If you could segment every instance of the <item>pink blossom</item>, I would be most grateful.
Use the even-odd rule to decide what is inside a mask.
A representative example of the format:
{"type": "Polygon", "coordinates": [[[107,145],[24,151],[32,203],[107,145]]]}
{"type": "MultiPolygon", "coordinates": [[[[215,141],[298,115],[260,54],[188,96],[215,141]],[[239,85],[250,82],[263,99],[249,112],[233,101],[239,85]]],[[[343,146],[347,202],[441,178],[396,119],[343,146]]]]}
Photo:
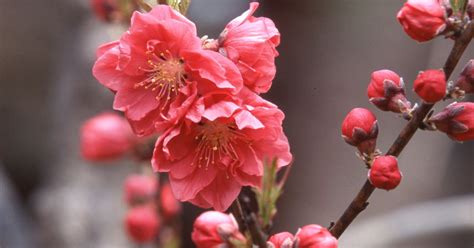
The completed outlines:
{"type": "Polygon", "coordinates": [[[235,93],[239,91],[242,86],[242,79],[237,67],[228,59],[216,52],[201,49],[201,41],[197,36],[195,25],[179,13],[168,6],[158,5],[148,13],[135,12],[132,17],[131,26],[127,32],[123,34],[120,40],[102,45],[97,52],[98,58],[93,69],[94,76],[104,85],[115,93],[114,109],[125,112],[125,116],[129,119],[135,133],[139,135],[145,135],[155,132],[161,132],[173,125],[176,125],[185,114],[195,99],[198,93],[203,94],[208,91],[217,89],[235,93]]]}
{"type": "Polygon", "coordinates": [[[224,54],[236,64],[240,71],[244,80],[244,83],[248,88],[257,93],[264,93],[269,90],[276,72],[275,64],[274,60],[278,53],[276,49],[280,42],[280,34],[278,30],[271,19],[262,17],[254,17],[253,15],[258,7],[258,2],[252,2],[249,9],[240,16],[229,22],[219,37],[220,52],[224,54]]]}
{"type": "Polygon", "coordinates": [[[210,94],[200,98],[181,124],[166,131],[157,141],[152,162],[153,168],[160,172],[169,172],[170,181],[174,195],[181,201],[189,201],[203,208],[213,208],[220,211],[226,210],[239,193],[242,186],[260,186],[263,170],[264,160],[278,158],[278,166],[284,166],[290,163],[292,157],[289,151],[288,140],[284,134],[281,126],[284,115],[277,107],[248,91],[244,91],[237,97],[232,97],[226,94],[210,94]]]}

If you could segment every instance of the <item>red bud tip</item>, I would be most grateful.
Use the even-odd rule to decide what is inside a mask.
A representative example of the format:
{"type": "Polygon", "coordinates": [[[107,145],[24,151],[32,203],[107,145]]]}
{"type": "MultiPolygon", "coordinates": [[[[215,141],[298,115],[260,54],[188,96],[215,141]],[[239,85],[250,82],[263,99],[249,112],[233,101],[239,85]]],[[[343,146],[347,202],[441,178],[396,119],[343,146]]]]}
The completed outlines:
{"type": "Polygon", "coordinates": [[[397,18],[406,33],[413,39],[420,42],[430,41],[444,30],[446,26],[446,12],[439,0],[408,0],[397,14],[397,18]]]}
{"type": "Polygon", "coordinates": [[[446,93],[446,80],[445,75],[443,70],[439,69],[440,70],[427,70],[419,73],[414,83],[414,90],[425,102],[430,103],[434,103],[441,100],[445,97],[446,93]]]}
{"type": "Polygon", "coordinates": [[[411,104],[406,98],[404,88],[404,84],[402,79],[399,75],[392,71],[384,69],[384,70],[373,71],[367,90],[367,94],[371,103],[372,103],[382,111],[391,111],[396,113],[400,113],[410,109],[411,104]]]}
{"type": "Polygon", "coordinates": [[[313,248],[317,247],[332,248],[337,248],[338,244],[338,240],[334,237],[332,235],[327,229],[322,227],[318,225],[313,224],[311,225],[307,225],[303,227],[297,232],[295,241],[296,243],[296,247],[301,248],[313,248]]]}
{"type": "Polygon", "coordinates": [[[456,102],[447,106],[444,110],[430,118],[429,122],[433,123],[439,131],[446,133],[449,137],[457,141],[467,141],[474,140],[474,103],[470,102],[464,102],[456,103],[456,102]]]}
{"type": "Polygon", "coordinates": [[[367,109],[361,108],[354,108],[348,113],[343,122],[341,127],[342,131],[342,135],[345,141],[349,144],[357,147],[361,153],[370,154],[375,151],[376,141],[378,133],[378,129],[376,117],[372,112],[367,109]]]}
{"type": "Polygon", "coordinates": [[[369,171],[368,176],[369,180],[373,186],[380,189],[391,190],[397,187],[401,181],[402,175],[398,169],[398,165],[397,158],[393,156],[380,156],[375,158],[373,162],[369,171]]]}

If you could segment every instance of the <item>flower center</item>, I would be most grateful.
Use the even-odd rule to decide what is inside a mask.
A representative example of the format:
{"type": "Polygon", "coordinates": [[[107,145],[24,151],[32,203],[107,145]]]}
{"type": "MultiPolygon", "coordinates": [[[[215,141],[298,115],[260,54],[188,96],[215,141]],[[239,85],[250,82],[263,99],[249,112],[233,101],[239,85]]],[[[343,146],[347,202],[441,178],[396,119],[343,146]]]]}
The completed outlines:
{"type": "Polygon", "coordinates": [[[178,89],[183,86],[186,76],[184,69],[184,63],[183,59],[174,58],[168,50],[158,55],[157,56],[153,50],[147,50],[148,61],[147,59],[148,68],[139,68],[146,73],[146,78],[142,81],[134,85],[134,88],[142,87],[146,89],[150,89],[157,92],[156,100],[165,100],[163,108],[165,107],[172,97],[178,95],[178,89]]]}
{"type": "Polygon", "coordinates": [[[235,162],[239,160],[239,158],[235,148],[238,141],[244,139],[245,135],[239,132],[235,124],[231,123],[223,123],[216,121],[205,123],[199,126],[198,133],[195,138],[198,142],[196,149],[196,154],[191,165],[197,163],[199,168],[201,168],[203,164],[207,170],[209,164],[214,164],[220,161],[226,164],[235,162]]]}

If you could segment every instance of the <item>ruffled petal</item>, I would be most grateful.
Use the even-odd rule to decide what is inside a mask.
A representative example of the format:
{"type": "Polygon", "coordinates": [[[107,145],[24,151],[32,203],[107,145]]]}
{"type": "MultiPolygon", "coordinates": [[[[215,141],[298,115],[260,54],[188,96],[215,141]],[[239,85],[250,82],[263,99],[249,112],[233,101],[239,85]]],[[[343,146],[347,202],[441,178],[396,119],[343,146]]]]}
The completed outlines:
{"type": "Polygon", "coordinates": [[[237,67],[230,61],[217,52],[206,50],[194,50],[192,51],[186,51],[182,53],[182,55],[186,65],[186,70],[191,74],[192,78],[200,83],[202,81],[209,87],[205,87],[206,92],[200,92],[202,95],[213,89],[221,89],[230,91],[232,93],[237,93],[242,87],[243,82],[237,67]]]}
{"type": "Polygon", "coordinates": [[[224,171],[220,171],[215,178],[212,183],[201,191],[200,194],[204,200],[210,204],[215,210],[220,211],[226,211],[239,194],[241,189],[241,185],[231,177],[228,177],[224,171]]]}
{"type": "Polygon", "coordinates": [[[171,186],[174,194],[177,199],[183,201],[187,201],[192,199],[204,188],[213,182],[217,174],[217,169],[213,166],[209,166],[207,169],[203,167],[199,169],[196,164],[190,167],[195,170],[188,176],[184,178],[180,179],[175,178],[172,176],[169,177],[171,186]]]}

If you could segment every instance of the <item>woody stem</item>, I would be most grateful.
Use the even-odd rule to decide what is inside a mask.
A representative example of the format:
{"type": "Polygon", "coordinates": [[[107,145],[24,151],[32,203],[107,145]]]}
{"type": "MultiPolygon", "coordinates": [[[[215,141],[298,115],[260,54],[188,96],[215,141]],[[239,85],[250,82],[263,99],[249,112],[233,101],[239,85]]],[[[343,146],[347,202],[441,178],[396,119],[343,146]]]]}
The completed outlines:
{"type": "Polygon", "coordinates": [[[236,218],[239,224],[240,228],[248,231],[252,239],[253,244],[260,248],[266,248],[267,246],[266,242],[267,238],[265,233],[262,228],[257,218],[257,214],[253,211],[250,205],[250,198],[243,190],[239,196],[234,202],[232,208],[232,212],[236,218]]]}
{"type": "MultiPolygon", "coordinates": [[[[369,198],[376,188],[372,185],[367,179],[364,184],[350,204],[339,218],[329,230],[335,238],[339,238],[356,217],[367,207],[369,198]]],[[[433,108],[434,104],[423,103],[420,107],[415,110],[413,117],[402,130],[386,154],[386,155],[399,156],[400,154],[411,139],[417,130],[422,124],[424,119],[431,109],[433,108]]],[[[443,69],[447,79],[451,76],[462,55],[474,36],[474,22],[471,22],[457,39],[444,65],[443,69]]]]}

